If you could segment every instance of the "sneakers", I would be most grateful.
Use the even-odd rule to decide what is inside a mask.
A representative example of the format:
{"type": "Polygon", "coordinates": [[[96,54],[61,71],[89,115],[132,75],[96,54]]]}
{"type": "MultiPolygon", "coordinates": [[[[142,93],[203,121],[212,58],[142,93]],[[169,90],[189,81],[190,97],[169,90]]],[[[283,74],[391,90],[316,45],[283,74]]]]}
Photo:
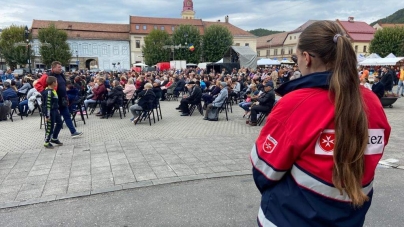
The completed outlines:
{"type": "Polygon", "coordinates": [[[50,143],[46,143],[45,142],[44,147],[48,149],[52,149],[55,147],[50,143]]]}
{"type": "Polygon", "coordinates": [[[61,142],[57,139],[51,139],[51,141],[50,142],[54,144],[59,146],[63,146],[63,143],[61,142]]]}
{"type": "Polygon", "coordinates": [[[76,138],[80,137],[83,133],[82,132],[78,132],[76,131],[75,133],[71,134],[72,138],[76,138]]]}

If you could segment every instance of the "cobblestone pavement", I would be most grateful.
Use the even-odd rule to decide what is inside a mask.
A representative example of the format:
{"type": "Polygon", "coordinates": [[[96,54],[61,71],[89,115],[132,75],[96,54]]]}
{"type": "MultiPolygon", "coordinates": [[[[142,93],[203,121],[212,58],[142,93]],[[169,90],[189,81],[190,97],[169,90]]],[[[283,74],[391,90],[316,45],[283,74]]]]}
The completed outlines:
{"type": "MultiPolygon", "coordinates": [[[[92,116],[87,119],[85,126],[82,121],[77,122],[77,130],[84,132],[83,138],[71,139],[67,128],[61,131],[59,138],[65,145],[50,151],[42,148],[44,130],[39,129],[39,116],[35,114],[23,120],[16,117],[14,122],[1,122],[0,153],[0,208],[3,208],[89,195],[112,191],[167,183],[236,175],[252,174],[249,159],[249,153],[253,143],[261,127],[251,127],[245,124],[245,119],[242,118],[243,112],[238,106],[233,106],[233,113],[229,113],[229,122],[221,113],[219,122],[210,122],[202,120],[202,116],[196,111],[191,117],[181,117],[176,109],[179,101],[162,102],[163,119],[150,126],[147,121],[135,126],[129,122],[130,115],[121,120],[117,114],[107,120],[92,116]]],[[[384,156],[387,161],[383,164],[401,168],[404,164],[401,143],[404,131],[401,116],[404,112],[404,99],[400,99],[393,107],[385,110],[393,129],[389,145],[384,156]]]]}

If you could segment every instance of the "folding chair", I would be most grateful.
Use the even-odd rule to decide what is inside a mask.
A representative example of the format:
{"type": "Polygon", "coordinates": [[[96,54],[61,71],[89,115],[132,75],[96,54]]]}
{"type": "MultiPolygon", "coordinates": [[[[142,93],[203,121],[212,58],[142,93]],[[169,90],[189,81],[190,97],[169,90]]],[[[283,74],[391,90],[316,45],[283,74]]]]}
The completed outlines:
{"type": "Polygon", "coordinates": [[[190,104],[189,110],[190,110],[189,116],[193,116],[192,115],[196,108],[198,108],[199,113],[203,116],[204,115],[203,112],[203,108],[201,103],[200,101],[196,104],[190,104]]]}
{"type": "Polygon", "coordinates": [[[162,120],[162,115],[160,106],[159,97],[156,97],[155,101],[153,105],[153,112],[155,108],[156,112],[156,113],[158,121],[159,121],[160,117],[162,120]]]}
{"type": "MultiPolygon", "coordinates": [[[[16,98],[10,98],[9,100],[12,102],[11,109],[9,116],[10,119],[13,123],[13,114],[18,112],[17,111],[17,109],[19,113],[18,107],[19,107],[20,98],[18,97],[14,97],[16,98]]],[[[21,119],[23,119],[22,117],[21,115],[21,119]]]]}
{"type": "Polygon", "coordinates": [[[226,115],[226,119],[228,122],[228,112],[227,105],[226,103],[228,102],[228,98],[230,97],[227,97],[220,108],[219,113],[223,112],[224,110],[226,115]]]}
{"type": "Polygon", "coordinates": [[[110,114],[107,113],[107,120],[110,116],[111,118],[117,110],[119,111],[120,119],[122,119],[122,111],[125,118],[126,116],[126,112],[125,108],[122,101],[122,104],[114,104],[114,105],[112,109],[110,114]]]}
{"type": "Polygon", "coordinates": [[[258,119],[257,120],[257,125],[260,126],[264,121],[269,114],[269,112],[267,113],[261,113],[258,119]]]}
{"type": "MultiPolygon", "coordinates": [[[[148,119],[149,121],[150,127],[151,125],[151,114],[153,114],[153,120],[155,124],[155,117],[154,113],[153,108],[151,108],[149,109],[143,110],[140,116],[138,121],[134,124],[136,125],[142,121],[148,119]]],[[[152,107],[153,103],[153,102],[152,102],[147,106],[152,107]]]]}
{"type": "MultiPolygon", "coordinates": [[[[77,109],[74,109],[71,111],[70,112],[72,120],[74,123],[75,127],[77,127],[76,121],[75,118],[77,114],[77,111],[81,112],[80,113],[81,118],[84,124],[86,124],[84,116],[82,109],[82,108],[84,105],[84,101],[86,97],[84,96],[75,101],[72,105],[77,105],[77,109]]],[[[88,119],[88,115],[86,111],[86,113],[88,119]]]]}

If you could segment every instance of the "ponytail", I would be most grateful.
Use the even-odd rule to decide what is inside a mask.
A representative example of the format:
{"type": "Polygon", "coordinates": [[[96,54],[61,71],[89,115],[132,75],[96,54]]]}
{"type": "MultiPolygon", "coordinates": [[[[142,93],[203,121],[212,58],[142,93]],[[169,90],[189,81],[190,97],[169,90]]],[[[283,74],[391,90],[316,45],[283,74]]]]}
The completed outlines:
{"type": "Polygon", "coordinates": [[[329,21],[317,21],[306,28],[299,37],[298,49],[312,53],[319,57],[326,66],[327,70],[334,72],[330,79],[329,91],[330,97],[334,97],[335,109],[335,141],[333,157],[334,161],[333,174],[332,180],[335,187],[342,193],[346,193],[351,200],[353,205],[357,207],[361,206],[369,199],[362,190],[362,181],[364,173],[364,153],[367,145],[368,137],[368,122],[365,110],[365,106],[360,89],[360,84],[356,66],[357,62],[356,55],[348,38],[344,36],[344,32],[337,23],[329,21]]]}
{"type": "Polygon", "coordinates": [[[355,53],[352,48],[350,41],[345,36],[340,36],[334,39],[336,47],[336,53],[333,74],[330,80],[330,91],[335,97],[335,144],[333,157],[334,161],[333,174],[333,183],[336,188],[340,190],[341,194],[345,191],[351,200],[353,205],[359,207],[363,205],[369,198],[362,192],[362,180],[364,172],[364,153],[367,145],[368,133],[368,122],[363,99],[360,91],[359,80],[356,69],[357,62],[355,53]]]}

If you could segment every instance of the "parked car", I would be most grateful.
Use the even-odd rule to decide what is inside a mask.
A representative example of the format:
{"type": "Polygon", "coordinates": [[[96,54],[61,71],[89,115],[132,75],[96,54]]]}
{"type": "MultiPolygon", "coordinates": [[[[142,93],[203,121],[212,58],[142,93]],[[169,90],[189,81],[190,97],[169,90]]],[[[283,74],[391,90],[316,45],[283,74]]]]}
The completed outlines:
{"type": "Polygon", "coordinates": [[[12,74],[17,75],[20,77],[22,77],[27,74],[29,73],[29,69],[27,68],[17,68],[19,69],[15,69],[12,74]]]}

